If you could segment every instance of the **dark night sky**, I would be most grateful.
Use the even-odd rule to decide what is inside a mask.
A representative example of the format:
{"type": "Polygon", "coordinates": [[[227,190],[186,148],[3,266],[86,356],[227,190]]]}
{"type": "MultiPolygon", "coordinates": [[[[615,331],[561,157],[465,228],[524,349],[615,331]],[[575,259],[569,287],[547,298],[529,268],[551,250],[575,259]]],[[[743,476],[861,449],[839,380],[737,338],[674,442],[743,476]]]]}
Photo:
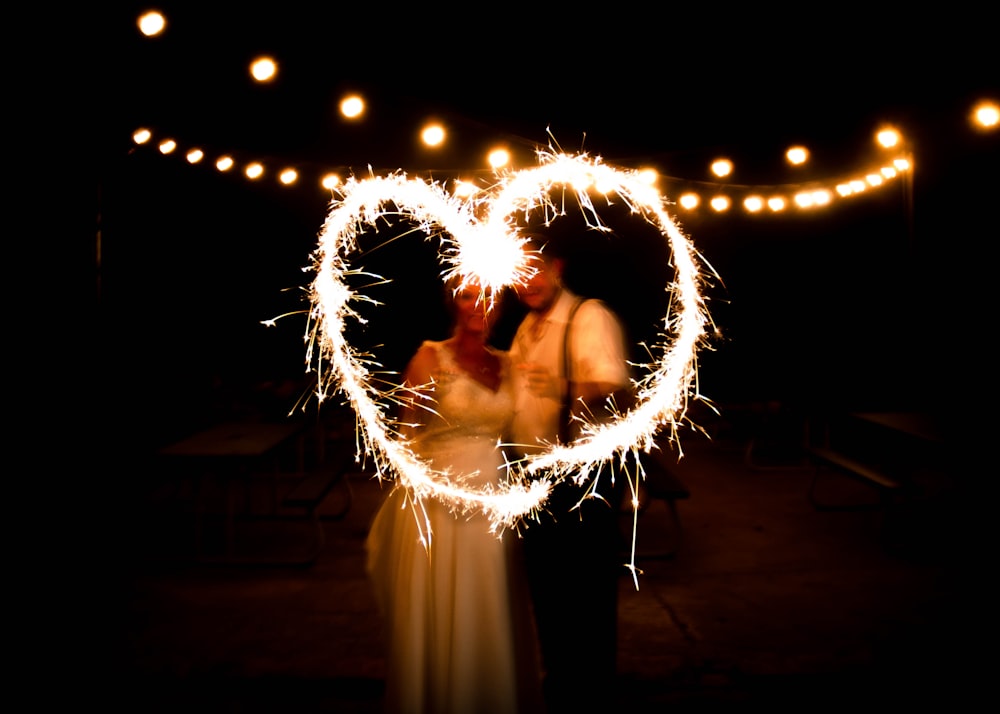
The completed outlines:
{"type": "MultiPolygon", "coordinates": [[[[98,173],[101,251],[97,298],[109,386],[126,402],[139,384],[150,395],[143,408],[168,431],[198,410],[208,418],[220,391],[252,390],[260,382],[304,377],[303,318],[296,314],[266,331],[259,321],[303,308],[304,267],[325,214],[323,194],[255,185],[130,146],[132,130],[142,124],[208,148],[363,174],[367,167],[446,177],[449,169],[477,166],[486,147],[500,139],[526,151],[555,139],[566,152],[583,150],[622,166],[657,165],[668,175],[696,178],[715,154],[726,153],[736,161],[741,183],[776,184],[788,181],[780,154],[793,141],[813,149],[815,177],[849,173],[871,156],[871,135],[881,121],[894,122],[911,140],[917,164],[911,202],[904,184],[816,217],[681,219],[685,230],[721,276],[709,293],[722,336],[702,361],[701,390],[721,403],[765,399],[909,406],[929,383],[933,400],[948,400],[953,386],[935,363],[942,351],[928,335],[947,310],[947,283],[964,270],[944,271],[932,243],[945,230],[955,242],[996,231],[973,202],[950,208],[947,201],[969,195],[986,201],[998,187],[986,156],[997,157],[997,136],[972,135],[965,117],[975,97],[1000,99],[981,17],[899,19],[874,13],[811,17],[773,31],[767,13],[655,10],[651,16],[601,9],[563,14],[505,5],[502,18],[466,9],[453,16],[437,6],[428,20],[414,10],[287,3],[226,16],[227,3],[160,4],[170,23],[165,37],[147,41],[134,28],[139,3],[104,8],[99,42],[100,160],[98,173]],[[437,115],[449,125],[453,139],[443,155],[423,154],[414,140],[421,119],[437,115]],[[336,100],[349,88],[368,96],[371,118],[353,126],[335,118],[336,100]],[[281,78],[273,87],[252,86],[245,65],[260,52],[280,61],[281,78]]],[[[603,286],[610,300],[630,300],[636,261],[619,257],[617,278],[603,286]]],[[[393,318],[393,326],[418,317],[393,318]]]]}

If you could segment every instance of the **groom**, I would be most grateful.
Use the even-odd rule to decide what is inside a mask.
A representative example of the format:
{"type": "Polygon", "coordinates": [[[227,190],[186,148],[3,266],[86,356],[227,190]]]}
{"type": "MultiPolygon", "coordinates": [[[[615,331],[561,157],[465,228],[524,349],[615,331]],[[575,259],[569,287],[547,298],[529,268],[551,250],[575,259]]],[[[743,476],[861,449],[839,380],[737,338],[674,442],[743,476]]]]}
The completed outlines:
{"type": "MultiPolygon", "coordinates": [[[[524,533],[524,550],[545,672],[545,687],[550,713],[590,710],[596,705],[610,703],[616,674],[618,585],[622,567],[618,513],[624,479],[617,478],[619,488],[613,489],[606,471],[596,489],[605,500],[588,498],[579,505],[586,489],[567,481],[555,487],[538,522],[530,522],[524,533]]],[[[563,286],[565,260],[554,241],[531,237],[526,248],[535,252],[537,272],[516,294],[528,311],[510,344],[515,396],[515,412],[512,427],[513,442],[525,457],[559,441],[565,443],[573,438],[570,411],[579,411],[592,421],[608,415],[608,404],[627,410],[630,378],[625,350],[624,331],[616,315],[600,301],[582,299],[563,286]]]]}

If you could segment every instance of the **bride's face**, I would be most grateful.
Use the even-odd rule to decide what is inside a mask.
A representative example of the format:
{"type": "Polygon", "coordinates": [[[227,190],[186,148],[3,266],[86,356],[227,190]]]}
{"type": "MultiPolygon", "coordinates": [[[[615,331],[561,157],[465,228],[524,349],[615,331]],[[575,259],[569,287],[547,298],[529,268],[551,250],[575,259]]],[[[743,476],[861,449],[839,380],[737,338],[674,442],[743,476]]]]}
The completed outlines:
{"type": "Polygon", "coordinates": [[[487,334],[495,319],[496,313],[496,304],[489,289],[484,291],[480,286],[472,284],[465,287],[456,292],[453,297],[456,328],[464,331],[487,334]]]}

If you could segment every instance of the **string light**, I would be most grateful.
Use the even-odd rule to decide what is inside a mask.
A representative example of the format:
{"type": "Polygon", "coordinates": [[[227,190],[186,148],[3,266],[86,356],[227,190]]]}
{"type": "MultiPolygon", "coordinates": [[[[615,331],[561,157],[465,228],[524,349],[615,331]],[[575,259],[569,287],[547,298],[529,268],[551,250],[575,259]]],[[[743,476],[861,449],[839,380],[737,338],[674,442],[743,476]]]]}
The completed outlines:
{"type": "Polygon", "coordinates": [[[453,191],[454,195],[460,198],[467,198],[475,194],[479,190],[474,183],[470,181],[459,180],[455,182],[453,191]]]}
{"type": "Polygon", "coordinates": [[[421,138],[424,144],[429,147],[437,147],[442,145],[445,139],[445,129],[439,124],[434,123],[427,126],[421,131],[421,138]]]}
{"type": "Polygon", "coordinates": [[[163,15],[157,11],[150,11],[142,14],[138,19],[137,24],[139,29],[144,36],[149,37],[154,37],[163,33],[166,27],[166,21],[163,15]]]}
{"type": "MultiPolygon", "coordinates": [[[[878,167],[856,173],[866,176],[867,185],[861,185],[857,179],[820,182],[829,195],[844,198],[858,195],[874,185],[883,185],[911,168],[912,159],[906,151],[894,160],[895,172],[885,167],[878,167]],[[882,175],[880,180],[871,180],[877,174],[882,175]]],[[[1000,107],[994,99],[984,99],[976,104],[969,113],[969,120],[978,131],[988,131],[1000,126],[1000,107]]],[[[136,20],[136,25],[145,37],[154,38],[165,33],[167,22],[162,12],[153,10],[140,14],[136,20]]],[[[671,192],[681,196],[678,204],[686,211],[696,210],[702,201],[695,191],[682,189],[685,184],[696,183],[682,178],[659,177],[679,189],[671,192]]],[[[339,104],[340,114],[347,119],[356,120],[364,114],[366,106],[363,97],[355,92],[344,96],[339,104]]],[[[277,74],[277,62],[271,57],[263,56],[255,59],[250,68],[251,74],[258,82],[271,81],[277,74]]],[[[903,145],[903,137],[896,128],[885,126],[876,133],[876,140],[882,148],[894,149],[903,145]]],[[[761,209],[758,195],[765,187],[748,186],[741,203],[748,213],[759,213],[761,209]]],[[[439,146],[446,140],[443,127],[433,126],[425,129],[421,135],[427,146],[439,146]]],[[[809,150],[802,146],[791,146],[786,152],[786,158],[791,165],[798,166],[805,164],[809,157],[809,150]]],[[[719,178],[729,177],[733,170],[733,163],[728,159],[719,159],[712,163],[712,172],[719,178]]],[[[491,153],[487,161],[494,170],[510,165],[510,155],[491,153]]],[[[325,172],[318,181],[320,188],[329,191],[341,181],[335,174],[325,172]]],[[[137,145],[147,144],[153,136],[148,129],[140,129],[132,136],[137,145]]],[[[782,211],[786,204],[785,197],[772,197],[767,203],[772,212],[782,211]]],[[[717,197],[709,202],[717,212],[723,212],[729,208],[729,198],[724,201],[717,197]]],[[[187,153],[189,163],[198,164],[203,156],[200,149],[191,148],[187,153]]],[[[232,158],[221,158],[216,164],[220,171],[228,171],[232,166],[232,158]]],[[[299,185],[297,180],[287,180],[287,173],[278,173],[278,181],[283,186],[299,185]]],[[[176,142],[160,145],[162,154],[171,154],[176,147],[176,142]]],[[[799,187],[788,186],[788,193],[795,195],[803,193],[799,187]]],[[[656,172],[650,168],[647,180],[656,181],[656,172]]],[[[719,188],[709,185],[707,193],[719,188]]],[[[269,172],[263,167],[258,176],[269,172]]],[[[457,189],[464,190],[464,186],[456,184],[457,189]]]]}
{"type": "Polygon", "coordinates": [[[815,191],[805,191],[795,194],[793,201],[801,208],[809,208],[829,205],[832,197],[829,191],[823,190],[817,190],[815,191]]]}
{"type": "Polygon", "coordinates": [[[1000,125],[1000,106],[993,102],[983,101],[974,108],[973,115],[973,122],[976,127],[982,129],[994,129],[1000,125]]]}
{"type": "Polygon", "coordinates": [[[882,129],[876,134],[877,143],[884,148],[894,148],[899,145],[902,139],[900,134],[896,129],[889,127],[882,129]]]}
{"type": "Polygon", "coordinates": [[[732,173],[733,165],[731,161],[727,159],[717,159],[711,165],[711,170],[714,175],[721,178],[728,176],[732,173]]]}
{"type": "Polygon", "coordinates": [[[700,203],[700,197],[694,193],[685,193],[680,197],[679,202],[681,207],[687,210],[694,210],[700,203]]]}
{"type": "Polygon", "coordinates": [[[277,74],[277,64],[271,57],[260,57],[253,61],[250,68],[251,75],[256,82],[268,82],[273,81],[277,74]]]}
{"type": "MultiPolygon", "coordinates": [[[[830,199],[855,197],[871,188],[885,185],[911,169],[912,159],[907,152],[893,158],[889,164],[880,164],[858,174],[865,178],[830,181],[814,181],[808,190],[797,184],[789,184],[785,190],[799,209],[807,209],[829,204],[830,200],[796,200],[794,195],[806,192],[825,191],[830,199]]],[[[697,190],[682,190],[685,183],[699,183],[706,193],[716,192],[724,186],[703,182],[690,182],[680,178],[661,175],[654,169],[648,167],[636,172],[640,179],[649,185],[662,184],[679,186],[677,204],[686,212],[696,211],[703,201],[697,190]]],[[[766,189],[750,185],[742,187],[726,186],[725,190],[734,197],[718,195],[707,199],[713,214],[727,213],[732,206],[734,198],[747,214],[762,214],[757,198],[766,189]]],[[[489,153],[487,160],[493,170],[510,167],[511,155],[506,148],[498,148],[489,153]]],[[[341,183],[341,176],[329,171],[316,180],[321,190],[330,191],[341,183]]],[[[153,135],[150,129],[144,127],[133,131],[132,140],[139,146],[151,143],[153,135]]],[[[772,214],[782,212],[788,205],[787,197],[772,195],[767,202],[772,214]]],[[[471,184],[456,179],[454,186],[455,193],[465,195],[478,190],[471,184]]],[[[222,172],[228,171],[236,162],[231,156],[226,155],[218,160],[217,167],[222,172]]],[[[176,140],[161,140],[161,152],[171,154],[177,147],[176,140]]],[[[201,148],[193,148],[188,151],[189,163],[198,163],[203,155],[201,148]]],[[[299,185],[298,172],[294,181],[288,181],[277,171],[279,185],[286,187],[299,185]]],[[[894,130],[882,130],[891,132],[881,138],[885,141],[899,143],[902,137],[894,130]]],[[[257,161],[261,168],[254,178],[270,173],[264,163],[257,161]]],[[[721,171],[731,170],[731,162],[724,160],[728,168],[718,167],[721,171]]],[[[782,187],[768,186],[768,192],[782,187]]]]}
{"type": "Polygon", "coordinates": [[[341,100],[339,107],[341,115],[349,119],[357,119],[363,114],[365,107],[365,103],[361,96],[357,95],[349,95],[341,100]]]}
{"type": "Polygon", "coordinates": [[[807,161],[809,154],[808,150],[804,147],[799,146],[795,146],[788,149],[786,153],[786,157],[789,163],[797,166],[802,165],[807,161]]]}
{"type": "Polygon", "coordinates": [[[643,168],[638,170],[638,178],[648,185],[653,186],[657,183],[659,174],[654,168],[643,168]]]}
{"type": "Polygon", "coordinates": [[[510,152],[505,148],[497,148],[490,151],[487,158],[489,165],[494,169],[499,169],[510,165],[511,159],[510,152]]]}

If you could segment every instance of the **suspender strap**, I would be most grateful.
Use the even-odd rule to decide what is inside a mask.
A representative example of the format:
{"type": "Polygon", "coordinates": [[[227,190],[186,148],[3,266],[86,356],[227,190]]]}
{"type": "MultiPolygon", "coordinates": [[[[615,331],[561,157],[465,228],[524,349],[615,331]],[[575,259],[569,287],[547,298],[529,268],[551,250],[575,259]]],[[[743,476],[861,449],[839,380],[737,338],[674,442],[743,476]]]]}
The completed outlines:
{"type": "Polygon", "coordinates": [[[570,353],[570,331],[575,314],[584,300],[577,300],[571,307],[567,318],[567,322],[563,337],[562,374],[566,382],[566,388],[562,395],[559,420],[559,442],[566,445],[570,440],[570,419],[573,391],[571,379],[572,367],[570,353]]]}

